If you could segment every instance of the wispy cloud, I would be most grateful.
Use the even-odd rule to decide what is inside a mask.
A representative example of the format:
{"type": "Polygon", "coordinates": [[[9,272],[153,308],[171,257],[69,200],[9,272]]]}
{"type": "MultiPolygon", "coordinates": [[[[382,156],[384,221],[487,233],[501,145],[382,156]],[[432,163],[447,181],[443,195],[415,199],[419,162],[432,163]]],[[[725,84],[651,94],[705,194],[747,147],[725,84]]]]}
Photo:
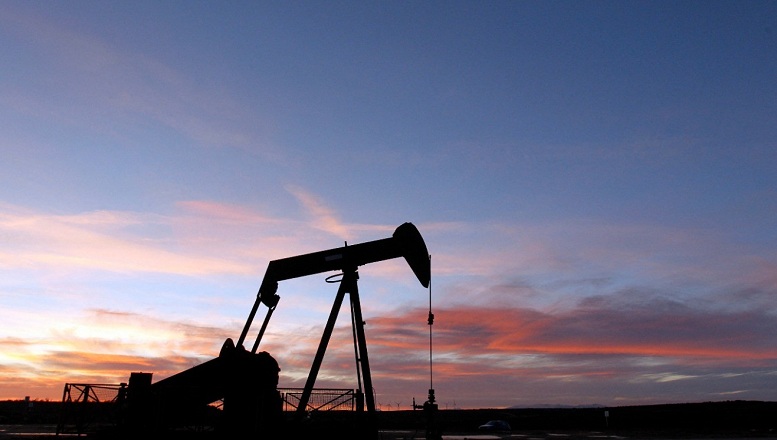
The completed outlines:
{"type": "Polygon", "coordinates": [[[311,217],[313,225],[323,231],[336,236],[346,241],[351,239],[352,235],[349,231],[346,225],[343,224],[338,215],[319,198],[307,191],[295,185],[287,185],[286,189],[298,200],[308,215],[311,217]]]}
{"type": "MultiPolygon", "coordinates": [[[[673,231],[654,230],[645,242],[634,238],[634,229],[607,235],[599,225],[548,225],[540,226],[451,223],[420,225],[426,239],[441,244],[433,250],[435,326],[428,328],[426,291],[400,295],[379,289],[364,304],[372,367],[381,398],[394,400],[417,394],[429,378],[429,331],[433,330],[434,370],[440,388],[461,396],[457,405],[478,406],[480,401],[469,388],[489,387],[495,376],[502,377],[501,398],[507,404],[528,393],[547,396],[547,402],[567,403],[616,402],[623,396],[643,395],[662,402],[672,391],[661,387],[684,383],[690,396],[725,395],[743,390],[738,378],[747,377],[749,388],[758,389],[776,369],[777,348],[770,342],[777,327],[774,317],[773,286],[763,281],[721,283],[714,274],[711,281],[692,264],[664,269],[655,264],[646,274],[659,280],[646,289],[639,266],[676,242],[673,231]],[[630,257],[607,250],[628,238],[630,257]],[[616,280],[612,271],[634,266],[634,277],[616,280]],[[578,255],[566,256],[567,237],[574,237],[578,255]],[[469,239],[476,230],[485,241],[475,242],[469,239]],[[692,285],[690,294],[679,289],[692,285]]],[[[181,201],[166,215],[131,212],[98,211],[73,214],[53,214],[5,204],[0,212],[0,231],[6,243],[0,255],[4,270],[72,270],[134,273],[155,272],[186,276],[261,275],[262,263],[332,245],[319,232],[337,236],[389,235],[394,225],[348,225],[322,198],[300,187],[289,188],[303,208],[304,219],[278,218],[249,207],[206,200],[181,201]]],[[[222,341],[237,335],[242,322],[229,318],[216,325],[130,310],[94,307],[77,311],[69,320],[46,324],[38,321],[36,333],[7,333],[1,343],[5,349],[2,397],[39,390],[57,394],[64,381],[123,382],[131,371],[154,371],[156,379],[168,376],[215,356],[222,341]],[[31,372],[28,378],[16,374],[20,368],[31,372]]],[[[302,386],[325,323],[295,319],[271,328],[261,347],[279,359],[284,386],[302,386]]],[[[336,330],[319,377],[319,386],[350,386],[355,374],[350,330],[343,320],[336,330]]],[[[325,297],[312,301],[282,288],[283,306],[311,310],[324,317],[330,304],[325,297]]],[[[402,261],[370,269],[368,273],[397,278],[410,273],[402,261]]],[[[8,310],[12,322],[35,322],[35,313],[20,315],[8,310]]]]}
{"type": "Polygon", "coordinates": [[[56,79],[41,81],[41,86],[34,93],[5,82],[1,100],[6,108],[47,123],[88,129],[92,133],[103,133],[125,142],[130,131],[126,128],[150,119],[171,129],[201,146],[238,148],[273,161],[285,162],[283,152],[271,142],[272,116],[268,113],[262,118],[256,118],[256,109],[250,109],[223,87],[203,87],[193,82],[190,75],[183,74],[168,64],[147,54],[120,47],[107,40],[83,30],[65,26],[43,17],[30,15],[18,8],[5,7],[0,19],[8,33],[39,55],[41,71],[57,71],[56,79]]]}
{"type": "Polygon", "coordinates": [[[154,228],[170,227],[171,219],[162,216],[123,212],[89,212],[80,214],[62,215],[24,211],[4,205],[0,214],[0,229],[6,238],[5,245],[0,252],[0,262],[4,267],[28,269],[44,267],[77,270],[91,270],[157,272],[184,274],[227,273],[246,273],[251,270],[251,266],[235,261],[228,261],[173,251],[168,237],[155,238],[154,228]],[[139,234],[134,228],[146,230],[139,234]]]}

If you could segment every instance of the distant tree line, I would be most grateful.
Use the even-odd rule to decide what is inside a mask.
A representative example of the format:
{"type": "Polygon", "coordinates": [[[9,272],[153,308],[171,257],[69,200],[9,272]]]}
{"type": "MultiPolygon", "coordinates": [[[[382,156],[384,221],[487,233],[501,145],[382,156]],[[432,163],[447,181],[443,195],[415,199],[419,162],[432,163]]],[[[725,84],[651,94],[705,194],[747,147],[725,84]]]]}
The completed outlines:
{"type": "Polygon", "coordinates": [[[0,424],[57,424],[60,414],[61,402],[57,401],[41,400],[29,400],[21,399],[19,400],[10,400],[0,401],[0,424]]]}

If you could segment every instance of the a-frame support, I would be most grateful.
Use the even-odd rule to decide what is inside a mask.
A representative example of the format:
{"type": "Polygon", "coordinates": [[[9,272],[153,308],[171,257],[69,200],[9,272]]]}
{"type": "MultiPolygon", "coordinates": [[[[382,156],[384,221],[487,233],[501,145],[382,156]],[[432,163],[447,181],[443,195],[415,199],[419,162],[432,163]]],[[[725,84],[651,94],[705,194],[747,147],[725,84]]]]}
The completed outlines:
{"type": "Polygon", "coordinates": [[[358,273],[356,269],[348,269],[343,271],[338,291],[311,368],[297,408],[297,416],[304,417],[317,376],[319,371],[341,307],[346,293],[349,294],[352,316],[352,323],[354,332],[357,368],[357,373],[360,387],[359,391],[365,399],[367,413],[372,415],[375,411],[375,403],[364,328],[364,322],[360,304],[357,281],[358,273]],[[364,389],[360,389],[363,382],[364,389]]]}

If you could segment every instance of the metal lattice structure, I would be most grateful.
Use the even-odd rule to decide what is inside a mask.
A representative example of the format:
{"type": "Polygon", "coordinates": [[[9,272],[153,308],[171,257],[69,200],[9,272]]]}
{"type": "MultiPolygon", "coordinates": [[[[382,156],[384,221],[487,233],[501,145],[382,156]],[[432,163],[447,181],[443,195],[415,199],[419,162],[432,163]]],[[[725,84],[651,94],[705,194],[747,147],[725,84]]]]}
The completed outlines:
{"type": "MultiPolygon", "coordinates": [[[[115,426],[119,421],[120,414],[127,390],[127,384],[86,384],[66,383],[64,388],[60,418],[57,427],[56,434],[70,434],[83,435],[105,427],[115,426]]],[[[322,388],[324,389],[313,389],[305,412],[354,411],[358,408],[357,393],[352,389],[322,388]]],[[[278,388],[283,401],[283,411],[291,413],[297,411],[304,388],[278,388]]],[[[219,401],[212,403],[216,408],[220,408],[223,402],[219,401]]]]}
{"type": "Polygon", "coordinates": [[[56,432],[57,434],[66,433],[79,435],[103,425],[111,425],[115,423],[119,403],[126,388],[126,384],[84,384],[66,383],[63,392],[62,406],[56,432]]]}
{"type": "MultiPolygon", "coordinates": [[[[305,410],[306,412],[325,411],[354,411],[357,404],[356,394],[354,390],[348,389],[319,388],[321,389],[313,389],[305,410]]],[[[297,411],[299,407],[304,388],[279,388],[283,402],[284,407],[284,411],[297,411]]]]}

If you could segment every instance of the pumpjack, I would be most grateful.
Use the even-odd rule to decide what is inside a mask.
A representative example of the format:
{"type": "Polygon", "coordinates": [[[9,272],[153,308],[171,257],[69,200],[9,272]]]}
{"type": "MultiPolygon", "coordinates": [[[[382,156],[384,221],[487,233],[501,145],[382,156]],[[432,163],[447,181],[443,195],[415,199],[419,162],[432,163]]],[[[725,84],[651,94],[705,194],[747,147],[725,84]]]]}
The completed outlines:
{"type": "MultiPolygon", "coordinates": [[[[358,422],[353,432],[354,438],[364,439],[377,438],[376,409],[358,285],[358,267],[376,262],[403,257],[423,287],[429,288],[431,277],[430,256],[421,234],[412,223],[403,223],[387,238],[270,261],[248,317],[236,343],[230,338],[225,341],[217,357],[152,384],[150,373],[132,373],[127,387],[120,397],[126,409],[122,421],[123,433],[134,434],[162,429],[192,416],[205,417],[215,401],[223,402],[217,430],[228,438],[238,435],[257,435],[263,438],[278,438],[283,431],[284,438],[307,438],[310,433],[300,428],[305,425],[309,400],[341,307],[347,294],[349,298],[358,376],[357,404],[358,422]],[[282,281],[331,271],[341,272],[326,279],[338,277],[339,287],[303,390],[291,422],[285,416],[278,387],[279,365],[269,353],[257,350],[279,301],[278,284],[282,281]],[[250,351],[244,346],[260,305],[268,307],[250,351]]],[[[434,390],[430,389],[425,410],[436,409],[434,390]]],[[[430,308],[429,326],[433,319],[430,308]]]]}

